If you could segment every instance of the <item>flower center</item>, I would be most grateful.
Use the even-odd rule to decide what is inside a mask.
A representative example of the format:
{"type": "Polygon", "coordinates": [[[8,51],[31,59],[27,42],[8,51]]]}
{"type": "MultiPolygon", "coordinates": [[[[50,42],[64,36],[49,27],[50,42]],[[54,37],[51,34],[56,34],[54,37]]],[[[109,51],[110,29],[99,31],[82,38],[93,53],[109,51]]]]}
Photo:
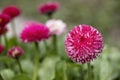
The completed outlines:
{"type": "Polygon", "coordinates": [[[2,18],[0,18],[0,24],[2,22],[2,18]]]}
{"type": "Polygon", "coordinates": [[[81,42],[85,42],[85,39],[87,39],[83,36],[81,36],[80,39],[81,42]]]}
{"type": "Polygon", "coordinates": [[[18,50],[15,50],[13,53],[13,57],[14,57],[18,54],[18,50]]]}

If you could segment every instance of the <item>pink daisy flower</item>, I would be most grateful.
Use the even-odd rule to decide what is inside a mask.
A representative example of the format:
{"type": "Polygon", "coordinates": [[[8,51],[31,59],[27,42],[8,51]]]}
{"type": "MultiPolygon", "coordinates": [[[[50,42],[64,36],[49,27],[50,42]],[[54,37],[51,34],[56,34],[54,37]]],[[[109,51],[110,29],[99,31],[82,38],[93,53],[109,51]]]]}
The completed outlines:
{"type": "Polygon", "coordinates": [[[38,11],[42,14],[50,14],[58,10],[59,6],[59,3],[55,2],[49,2],[45,3],[39,6],[38,11]]]}
{"type": "Polygon", "coordinates": [[[16,58],[24,54],[24,52],[22,48],[17,46],[16,47],[12,47],[8,52],[8,56],[15,58],[16,58]]]}
{"type": "Polygon", "coordinates": [[[2,12],[8,15],[13,19],[13,18],[18,16],[19,14],[20,16],[21,11],[20,10],[17,6],[13,5],[11,5],[6,7],[5,7],[2,12]]]}
{"type": "Polygon", "coordinates": [[[31,21],[32,22],[27,22],[25,25],[25,27],[22,32],[20,36],[20,38],[21,38],[23,42],[35,42],[40,41],[44,39],[47,39],[49,36],[49,29],[43,24],[37,22],[31,21]]]}
{"type": "Polygon", "coordinates": [[[67,35],[65,41],[65,46],[67,54],[72,60],[73,61],[75,62],[85,64],[83,63],[88,63],[94,59],[96,59],[97,56],[100,55],[101,51],[102,53],[103,47],[103,38],[101,34],[97,29],[92,27],[93,26],[83,24],[81,25],[75,26],[67,35]]]}
{"type": "Polygon", "coordinates": [[[2,28],[10,21],[10,17],[8,15],[4,14],[0,14],[0,27],[2,28]]]}
{"type": "Polygon", "coordinates": [[[0,44],[0,55],[4,50],[4,46],[0,44]]]}

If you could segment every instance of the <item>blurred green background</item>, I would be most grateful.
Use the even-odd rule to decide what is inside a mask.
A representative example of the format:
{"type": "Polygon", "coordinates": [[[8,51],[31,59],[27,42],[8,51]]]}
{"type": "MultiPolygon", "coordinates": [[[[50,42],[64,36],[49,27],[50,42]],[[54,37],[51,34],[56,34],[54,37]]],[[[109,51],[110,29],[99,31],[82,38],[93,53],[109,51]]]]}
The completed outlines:
{"type": "MultiPolygon", "coordinates": [[[[119,51],[120,47],[120,21],[120,0],[0,0],[0,9],[1,9],[8,5],[16,5],[21,8],[22,12],[21,16],[18,17],[24,17],[31,20],[37,20],[41,22],[45,22],[47,19],[47,17],[38,13],[37,9],[39,5],[45,2],[50,1],[57,1],[59,2],[61,6],[59,10],[54,14],[54,18],[58,19],[62,19],[65,23],[66,22],[68,29],[66,33],[70,30],[73,26],[81,24],[89,24],[95,27],[103,34],[105,46],[104,50],[101,56],[102,57],[100,57],[92,63],[94,68],[93,71],[94,76],[92,77],[96,78],[93,80],[120,80],[120,55],[119,51]]],[[[85,76],[86,72],[86,66],[83,67],[73,63],[69,61],[68,58],[65,53],[64,46],[64,34],[61,39],[61,37],[58,37],[58,41],[59,51],[60,55],[67,59],[66,61],[58,59],[60,58],[58,57],[46,57],[42,63],[40,69],[39,74],[40,80],[84,80],[83,76],[85,76]],[[57,69],[55,72],[55,64],[59,65],[58,67],[57,65],[57,69]],[[66,73],[67,71],[67,76],[69,77],[66,77],[66,73]],[[60,76],[56,78],[55,77],[55,76],[60,76]],[[66,66],[67,64],[67,68],[66,66]]],[[[22,66],[27,73],[32,73],[32,71],[34,64],[30,61],[28,56],[30,56],[29,54],[25,54],[27,55],[27,59],[24,60],[24,56],[22,62],[23,66],[22,66]]],[[[25,48],[26,53],[32,53],[33,49],[33,46],[30,47],[29,44],[21,44],[21,46],[25,48]]],[[[9,40],[9,45],[12,45],[12,40],[9,40]]],[[[8,71],[12,73],[11,74],[13,77],[12,71],[8,71]]],[[[42,46],[43,49],[42,49],[44,53],[44,49],[42,46]]],[[[1,70],[3,67],[0,68],[1,70]]],[[[2,72],[5,73],[5,71],[2,72]]]]}

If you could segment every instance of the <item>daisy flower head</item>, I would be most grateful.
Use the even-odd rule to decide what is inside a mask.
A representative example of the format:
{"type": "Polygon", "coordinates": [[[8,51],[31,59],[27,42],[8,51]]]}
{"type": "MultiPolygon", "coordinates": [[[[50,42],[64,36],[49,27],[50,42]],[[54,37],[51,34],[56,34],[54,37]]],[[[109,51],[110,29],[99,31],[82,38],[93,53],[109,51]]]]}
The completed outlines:
{"type": "Polygon", "coordinates": [[[18,46],[14,46],[16,47],[12,47],[10,50],[9,48],[8,55],[9,56],[13,58],[17,58],[22,55],[24,54],[24,52],[22,48],[18,46]]]}
{"type": "Polygon", "coordinates": [[[37,42],[48,38],[49,36],[49,30],[44,24],[37,22],[33,21],[29,21],[25,23],[25,27],[21,33],[20,37],[23,42],[37,42]]]}
{"type": "Polygon", "coordinates": [[[10,17],[8,15],[4,14],[0,14],[0,26],[1,28],[6,27],[4,26],[10,22],[10,17]]]}
{"type": "Polygon", "coordinates": [[[66,29],[66,25],[62,20],[58,20],[52,19],[50,21],[49,19],[46,23],[46,25],[50,30],[50,34],[53,35],[60,35],[64,33],[66,29]]]}
{"type": "Polygon", "coordinates": [[[95,28],[89,25],[83,24],[76,26],[67,34],[65,41],[65,47],[67,54],[72,60],[73,61],[75,62],[85,64],[83,63],[88,63],[94,59],[96,59],[97,56],[99,56],[103,49],[104,44],[103,43],[103,38],[100,32],[95,28]]]}
{"type": "Polygon", "coordinates": [[[47,2],[42,4],[38,7],[38,9],[39,13],[44,14],[45,14],[49,15],[53,13],[59,9],[59,3],[57,2],[47,2]]]}
{"type": "Polygon", "coordinates": [[[8,5],[10,6],[6,6],[3,10],[2,13],[9,15],[11,18],[12,19],[20,15],[21,11],[17,6],[13,5],[8,5]]]}

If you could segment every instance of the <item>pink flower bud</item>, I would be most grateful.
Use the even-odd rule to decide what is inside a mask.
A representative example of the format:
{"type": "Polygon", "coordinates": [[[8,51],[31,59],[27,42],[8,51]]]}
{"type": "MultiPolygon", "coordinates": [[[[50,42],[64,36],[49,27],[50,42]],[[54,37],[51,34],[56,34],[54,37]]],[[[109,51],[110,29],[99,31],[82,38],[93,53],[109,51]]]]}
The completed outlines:
{"type": "Polygon", "coordinates": [[[22,48],[17,46],[16,47],[12,47],[8,52],[8,56],[15,58],[17,58],[24,54],[24,52],[22,48]]]}

